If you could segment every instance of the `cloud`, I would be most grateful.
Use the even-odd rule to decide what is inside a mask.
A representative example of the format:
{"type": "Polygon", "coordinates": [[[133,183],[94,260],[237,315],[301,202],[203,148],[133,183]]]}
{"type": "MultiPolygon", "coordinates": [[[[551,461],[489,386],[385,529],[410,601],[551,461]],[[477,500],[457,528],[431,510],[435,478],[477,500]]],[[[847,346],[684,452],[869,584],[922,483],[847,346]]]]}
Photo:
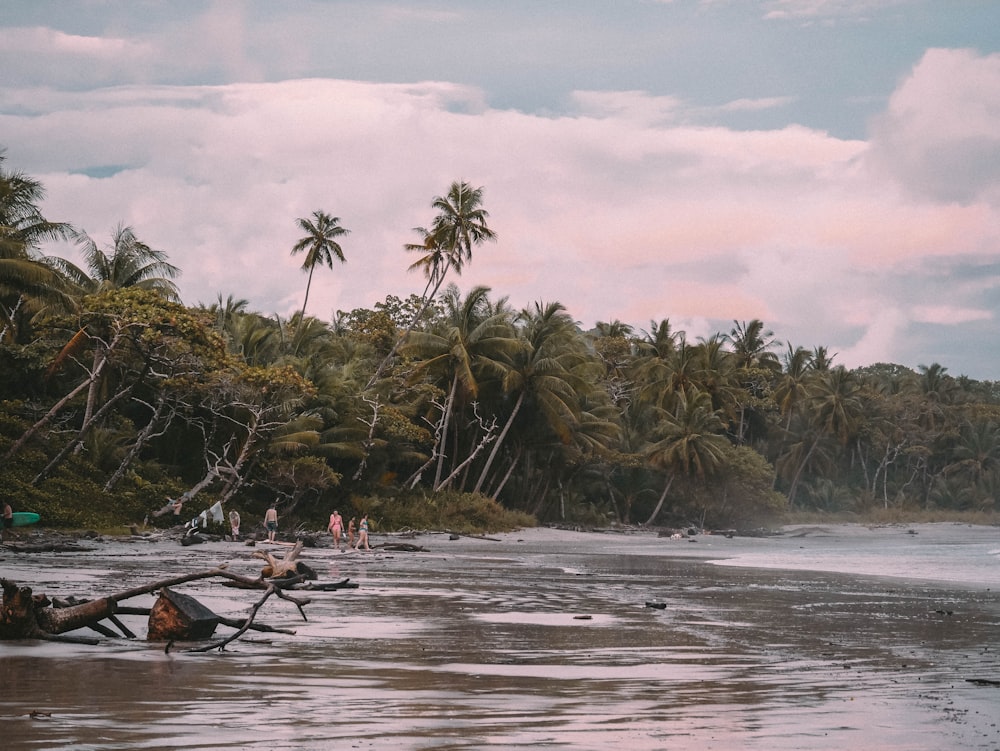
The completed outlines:
{"type": "Polygon", "coordinates": [[[1000,206],[1000,54],[983,56],[972,50],[929,50],[893,94],[887,109],[874,123],[871,159],[873,165],[898,182],[903,189],[914,195],[935,201],[970,204],[981,200],[1000,206]]]}
{"type": "Polygon", "coordinates": [[[951,326],[978,321],[990,321],[994,317],[991,311],[979,309],[957,307],[949,305],[917,305],[912,308],[912,317],[914,321],[921,323],[931,323],[951,326]]]}
{"type": "Polygon", "coordinates": [[[4,58],[12,59],[18,55],[69,56],[81,59],[109,59],[132,55],[140,55],[146,53],[146,47],[122,38],[75,35],[44,27],[33,27],[27,28],[8,27],[0,29],[0,49],[4,49],[4,58]]]}
{"type": "Polygon", "coordinates": [[[765,19],[785,20],[790,19],[819,19],[848,18],[858,20],[865,20],[874,12],[887,8],[914,2],[914,0],[764,0],[765,19]]]}
{"type": "MultiPolygon", "coordinates": [[[[387,85],[320,78],[213,86],[121,86],[76,93],[38,88],[0,90],[0,124],[9,163],[41,179],[47,188],[46,215],[81,226],[102,243],[121,220],[185,271],[179,285],[187,302],[212,302],[218,293],[248,298],[255,309],[287,315],[301,306],[306,277],[288,251],[299,236],[294,220],[322,208],[352,231],[342,242],[348,263],[316,271],[309,309],[320,317],[419,291],[422,279],[405,271],[411,261],[401,247],[434,217],[429,203],[456,179],[482,186],[499,242],[479,248],[459,282],[464,289],[483,283],[518,306],[558,300],[584,325],[617,318],[640,328],[667,316],[693,338],[729,328],[733,319],[762,318],[780,339],[808,347],[827,345],[847,365],[893,360],[912,365],[927,342],[912,324],[954,327],[989,324],[998,310],[985,293],[947,278],[929,292],[928,261],[972,263],[999,247],[1000,213],[988,180],[977,180],[965,203],[941,200],[950,183],[932,163],[936,146],[993,129],[993,59],[963,52],[926,55],[895,93],[870,142],[836,138],[823,131],[792,124],[771,130],[743,131],[691,122],[685,101],[636,91],[576,92],[574,113],[550,117],[491,107],[482,89],[437,81],[387,85]],[[948,69],[974,79],[954,93],[924,100],[948,69]],[[976,103],[970,93],[975,85],[990,101],[976,103]],[[30,115],[13,104],[32,101],[30,115]]],[[[982,165],[956,163],[974,174],[982,165]]]]}

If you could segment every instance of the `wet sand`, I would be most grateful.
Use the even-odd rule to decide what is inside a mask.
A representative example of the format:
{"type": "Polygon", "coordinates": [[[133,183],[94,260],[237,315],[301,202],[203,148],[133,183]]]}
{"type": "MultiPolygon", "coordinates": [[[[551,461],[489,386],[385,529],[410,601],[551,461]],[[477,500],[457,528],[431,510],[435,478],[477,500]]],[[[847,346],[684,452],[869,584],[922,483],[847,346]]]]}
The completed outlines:
{"type": "MultiPolygon", "coordinates": [[[[410,541],[430,552],[342,553],[324,548],[306,550],[305,559],[327,581],[350,576],[359,589],[308,593],[305,623],[291,604],[269,599],[257,620],[296,631],[296,635],[252,634],[219,653],[193,654],[139,641],[107,640],[95,647],[28,642],[0,644],[0,708],[4,749],[485,749],[944,749],[1000,749],[1000,687],[989,682],[1000,680],[1000,581],[991,586],[1000,547],[999,530],[928,525],[910,529],[801,528],[779,538],[668,540],[649,534],[599,534],[540,529],[496,536],[499,541],[424,535],[410,541]],[[934,562],[942,549],[956,565],[934,562]]],[[[184,548],[175,543],[96,542],[91,553],[13,554],[0,549],[0,575],[51,595],[102,595],[168,576],[229,562],[235,572],[255,575],[260,565],[241,544],[220,543],[184,548]]],[[[261,594],[201,582],[179,588],[225,616],[241,617],[261,594]]],[[[142,633],[142,618],[124,619],[142,633]]]]}

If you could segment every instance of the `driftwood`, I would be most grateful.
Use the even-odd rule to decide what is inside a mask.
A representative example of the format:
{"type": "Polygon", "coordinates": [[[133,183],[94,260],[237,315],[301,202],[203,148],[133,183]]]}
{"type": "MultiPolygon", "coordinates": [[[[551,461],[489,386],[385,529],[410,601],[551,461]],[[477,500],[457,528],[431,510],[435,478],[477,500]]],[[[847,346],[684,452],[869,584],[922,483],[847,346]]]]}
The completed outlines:
{"type": "MultiPolygon", "coordinates": [[[[4,597],[0,608],[0,640],[33,639],[89,644],[99,643],[95,639],[70,635],[66,632],[87,628],[107,636],[118,636],[101,621],[108,620],[130,639],[135,637],[117,618],[116,614],[133,614],[147,610],[118,605],[122,601],[141,595],[164,590],[186,583],[211,578],[219,578],[238,583],[249,588],[264,589],[266,594],[253,606],[250,617],[239,622],[235,636],[196,651],[222,648],[253,626],[253,620],[258,610],[271,595],[275,595],[296,605],[303,619],[307,620],[303,608],[310,601],[296,598],[281,591],[281,587],[262,578],[254,579],[229,572],[223,566],[205,571],[165,579],[96,599],[79,602],[72,599],[57,601],[57,605],[44,595],[34,595],[30,587],[22,586],[5,579],[0,579],[4,597]]],[[[174,638],[168,631],[157,638],[174,638]]],[[[226,623],[221,617],[218,622],[226,623]]]]}
{"type": "Polygon", "coordinates": [[[251,557],[258,558],[266,561],[267,565],[263,567],[261,574],[263,578],[274,579],[284,579],[290,577],[300,576],[313,579],[317,578],[314,572],[297,559],[304,546],[305,542],[301,539],[295,543],[293,547],[286,551],[282,559],[276,559],[271,552],[264,550],[255,550],[251,557]]]}
{"type": "Polygon", "coordinates": [[[94,548],[81,545],[75,542],[53,541],[48,542],[34,543],[7,543],[4,548],[10,552],[25,553],[42,553],[83,552],[90,552],[96,549],[94,548]]]}
{"type": "Polygon", "coordinates": [[[475,534],[466,534],[457,532],[450,530],[445,530],[449,535],[452,540],[458,539],[461,537],[467,537],[473,539],[484,540],[494,542],[498,542],[502,541],[498,538],[475,534]]]}
{"type": "Polygon", "coordinates": [[[147,641],[190,640],[203,640],[212,636],[219,622],[219,617],[213,612],[192,597],[164,587],[148,616],[147,641]]]}
{"type": "Polygon", "coordinates": [[[334,591],[342,589],[356,589],[359,585],[346,578],[337,582],[327,582],[323,583],[311,581],[296,585],[292,588],[296,590],[319,591],[334,591]]]}

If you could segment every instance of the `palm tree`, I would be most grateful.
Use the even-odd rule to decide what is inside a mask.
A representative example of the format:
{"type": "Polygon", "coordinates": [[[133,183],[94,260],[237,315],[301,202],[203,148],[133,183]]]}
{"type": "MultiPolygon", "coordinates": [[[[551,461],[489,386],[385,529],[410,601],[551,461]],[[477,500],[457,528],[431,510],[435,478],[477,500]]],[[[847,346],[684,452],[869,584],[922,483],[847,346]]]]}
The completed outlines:
{"type": "Polygon", "coordinates": [[[467,182],[453,182],[445,196],[436,197],[432,202],[432,207],[440,212],[433,222],[431,230],[434,245],[443,249],[447,256],[448,263],[459,271],[464,264],[471,261],[473,246],[478,246],[487,241],[495,241],[496,233],[485,224],[490,214],[482,207],[483,187],[473,189],[467,182]]]}
{"type": "Polygon", "coordinates": [[[654,356],[662,360],[667,360],[676,352],[678,343],[685,335],[683,331],[679,332],[673,331],[669,319],[665,318],[660,321],[651,320],[649,331],[642,330],[643,338],[636,343],[641,356],[654,356]]]}
{"type": "MultiPolygon", "coordinates": [[[[152,248],[138,239],[131,227],[119,223],[112,235],[112,243],[104,249],[99,248],[94,240],[83,231],[76,235],[86,267],[86,271],[67,260],[54,256],[46,261],[59,270],[84,294],[90,294],[127,288],[135,288],[153,291],[170,301],[179,302],[177,286],[170,280],[180,275],[180,270],[168,262],[166,253],[152,248]]],[[[103,383],[103,378],[94,378],[90,384],[85,412],[85,422],[92,416],[96,405],[97,392],[103,383]]],[[[107,355],[98,344],[94,352],[94,370],[107,355]]]]}
{"type": "Polygon", "coordinates": [[[797,406],[806,398],[808,385],[807,380],[810,372],[809,368],[812,361],[812,354],[803,347],[794,347],[789,342],[784,360],[785,364],[784,373],[779,379],[774,392],[774,398],[782,415],[786,416],[785,430],[789,430],[793,414],[797,406]]]}
{"type": "Polygon", "coordinates": [[[405,347],[405,353],[419,359],[413,368],[411,377],[416,380],[430,375],[448,383],[445,400],[439,422],[437,465],[434,488],[440,488],[445,455],[443,448],[453,415],[461,404],[477,400],[482,376],[502,378],[507,369],[510,356],[522,346],[514,334],[507,311],[496,312],[488,301],[489,287],[475,287],[463,301],[457,288],[453,284],[446,292],[447,323],[440,332],[413,332],[405,347]]]}
{"type": "Polygon", "coordinates": [[[36,309],[32,302],[67,302],[61,278],[38,254],[40,242],[50,239],[65,239],[71,235],[73,229],[67,224],[47,221],[42,215],[38,205],[44,197],[44,190],[40,182],[17,172],[3,170],[4,153],[0,150],[0,340],[16,333],[16,318],[28,308],[36,309]]]}
{"type": "Polygon", "coordinates": [[[581,411],[578,392],[584,384],[573,374],[573,366],[582,353],[583,342],[576,324],[560,303],[536,304],[534,310],[523,310],[517,318],[524,326],[520,329],[522,348],[513,355],[511,367],[504,373],[503,388],[506,395],[518,394],[472,492],[480,491],[501,447],[523,406],[527,401],[561,440],[567,440],[572,426],[580,423],[581,411]]]}
{"type": "Polygon", "coordinates": [[[342,262],[346,261],[342,248],[336,239],[351,232],[339,224],[340,219],[318,210],[313,212],[312,219],[298,218],[297,223],[299,228],[307,234],[292,247],[292,256],[304,250],[306,254],[302,266],[302,270],[308,270],[309,274],[302,312],[304,318],[314,269],[318,265],[325,265],[332,270],[333,258],[337,258],[342,262]]]}
{"type": "Polygon", "coordinates": [[[472,247],[496,240],[496,233],[486,225],[490,214],[482,207],[483,187],[473,189],[465,182],[453,182],[446,195],[434,197],[431,206],[439,212],[428,229],[421,227],[414,229],[422,237],[419,243],[405,244],[404,249],[421,253],[422,257],[410,266],[409,270],[422,269],[427,278],[421,305],[415,313],[407,328],[397,339],[393,347],[370,378],[366,388],[370,388],[380,377],[440,290],[449,269],[460,275],[464,265],[472,260],[472,247]]]}
{"type": "Polygon", "coordinates": [[[786,452],[784,464],[794,468],[788,492],[789,504],[794,505],[796,493],[803,473],[824,439],[831,439],[841,446],[847,446],[856,434],[862,415],[861,386],[856,376],[841,365],[821,374],[813,383],[813,387],[808,398],[808,419],[804,424],[801,439],[786,452]],[[793,461],[787,461],[792,454],[796,455],[793,461]]]}
{"type": "Polygon", "coordinates": [[[826,346],[816,346],[813,351],[811,365],[810,367],[814,370],[823,372],[828,371],[833,367],[833,362],[837,354],[830,355],[826,346]]]}
{"type": "Polygon", "coordinates": [[[749,322],[734,321],[734,327],[725,339],[732,343],[736,362],[736,367],[746,369],[758,367],[773,371],[779,369],[778,357],[769,350],[780,343],[773,339],[773,331],[765,330],[763,322],[758,319],[754,319],[749,322]]]}
{"type": "Polygon", "coordinates": [[[48,260],[61,271],[85,294],[91,294],[106,290],[134,287],[156,291],[170,301],[180,301],[176,285],[171,280],[180,275],[180,270],[168,262],[166,253],[152,248],[138,239],[132,227],[119,224],[112,234],[112,243],[103,249],[99,248],[94,240],[84,232],[77,233],[76,237],[86,268],[82,269],[65,259],[54,257],[48,260]]]}
{"type": "Polygon", "coordinates": [[[657,504],[646,524],[652,524],[658,515],[668,492],[676,476],[694,474],[701,480],[716,470],[724,461],[729,442],[722,433],[725,427],[718,411],[713,409],[710,396],[704,392],[693,395],[691,399],[681,396],[675,413],[663,421],[659,428],[659,440],[648,449],[646,456],[652,466],[666,470],[668,478],[657,504]]]}

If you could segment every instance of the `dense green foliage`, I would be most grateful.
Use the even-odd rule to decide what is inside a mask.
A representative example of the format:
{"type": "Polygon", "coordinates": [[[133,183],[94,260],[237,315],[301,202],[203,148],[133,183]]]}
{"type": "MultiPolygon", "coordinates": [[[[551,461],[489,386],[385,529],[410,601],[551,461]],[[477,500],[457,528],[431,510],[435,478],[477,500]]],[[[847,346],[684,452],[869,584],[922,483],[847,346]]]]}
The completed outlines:
{"type": "MultiPolygon", "coordinates": [[[[166,255],[143,244],[132,229],[119,227],[105,251],[81,235],[88,270],[39,254],[39,239],[74,236],[68,226],[46,222],[37,208],[42,186],[0,164],[0,494],[19,509],[39,511],[54,526],[105,526],[138,521],[184,491],[196,498],[184,508],[187,518],[218,500],[253,516],[276,498],[282,518],[322,525],[334,505],[346,514],[368,511],[379,528],[503,529],[532,519],[599,524],[609,522],[751,527],[771,522],[787,510],[941,509],[991,511],[1000,492],[1000,384],[953,377],[937,363],[914,370],[886,363],[848,371],[826,349],[780,345],[761,321],[735,322],[731,331],[693,342],[663,319],[641,333],[615,320],[584,332],[557,301],[517,310],[482,286],[464,294],[444,277],[459,274],[481,243],[494,240],[479,190],[458,182],[431,203],[437,215],[406,250],[421,253],[412,268],[426,274],[423,292],[404,301],[391,296],[367,309],[340,312],[329,324],[299,312],[288,319],[262,315],[234,297],[191,308],[178,301],[166,255]]],[[[305,270],[343,258],[339,220],[317,211],[298,225],[308,234],[291,250],[307,252],[305,270]]]]}

